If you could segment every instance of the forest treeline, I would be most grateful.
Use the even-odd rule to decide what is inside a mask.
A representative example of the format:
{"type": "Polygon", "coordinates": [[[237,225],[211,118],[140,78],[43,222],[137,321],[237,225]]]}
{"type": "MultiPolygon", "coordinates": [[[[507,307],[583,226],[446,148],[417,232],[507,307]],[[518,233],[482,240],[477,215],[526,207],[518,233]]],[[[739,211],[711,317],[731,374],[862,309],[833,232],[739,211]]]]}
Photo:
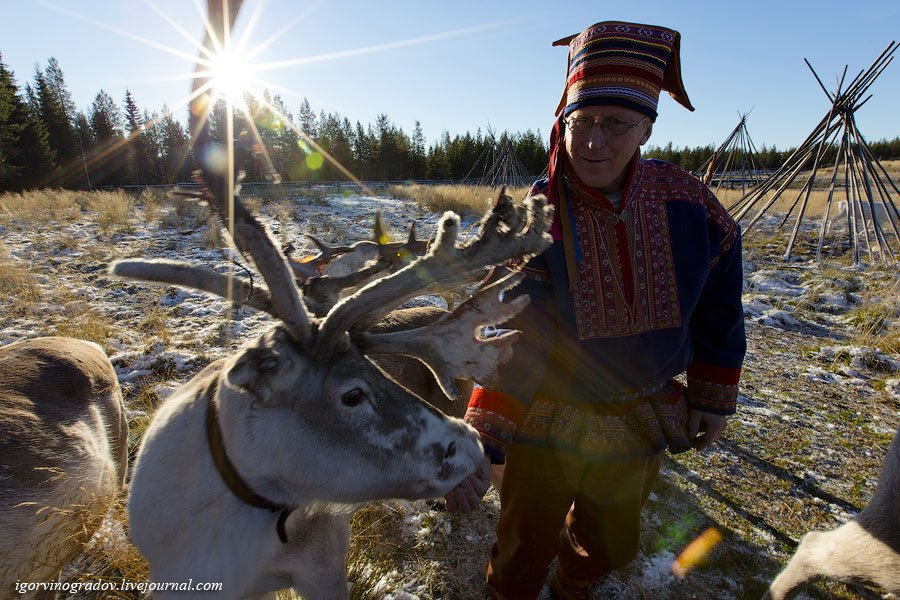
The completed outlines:
{"type": "MultiPolygon", "coordinates": [[[[0,57],[0,192],[45,187],[81,189],[108,186],[164,184],[189,181],[196,165],[183,115],[176,115],[166,106],[154,111],[141,107],[128,89],[120,104],[102,89],[85,112],[75,105],[58,61],[51,57],[43,69],[36,65],[32,80],[21,88],[0,57]]],[[[470,174],[477,161],[496,144],[502,147],[510,144],[527,172],[537,176],[545,169],[548,159],[547,142],[540,131],[462,134],[443,133],[437,140],[427,143],[418,120],[409,134],[383,114],[367,125],[335,113],[315,112],[304,98],[295,116],[279,96],[266,93],[262,99],[247,98],[245,110],[253,122],[252,126],[243,111],[235,115],[236,160],[247,181],[266,181],[277,176],[288,181],[328,181],[349,178],[335,163],[360,180],[460,180],[481,175],[481,168],[470,174]]],[[[670,143],[662,147],[648,147],[644,154],[676,163],[689,170],[698,169],[715,147],[677,148],[670,143]]],[[[871,143],[876,155],[883,159],[900,159],[900,138],[871,143]]],[[[777,168],[793,150],[760,147],[760,159],[767,168],[777,168]]],[[[223,126],[224,105],[219,104],[210,116],[213,132],[223,126]]]]}

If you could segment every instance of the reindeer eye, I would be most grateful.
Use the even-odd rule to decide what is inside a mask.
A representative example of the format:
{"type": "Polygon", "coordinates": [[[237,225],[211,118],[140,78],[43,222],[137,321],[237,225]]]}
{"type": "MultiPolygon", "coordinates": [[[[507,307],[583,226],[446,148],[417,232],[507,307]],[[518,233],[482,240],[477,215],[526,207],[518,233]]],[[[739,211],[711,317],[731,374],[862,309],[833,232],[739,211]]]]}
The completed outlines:
{"type": "Polygon", "coordinates": [[[365,394],[360,388],[355,388],[342,395],[341,400],[342,404],[349,407],[355,407],[362,403],[366,398],[365,394]]]}

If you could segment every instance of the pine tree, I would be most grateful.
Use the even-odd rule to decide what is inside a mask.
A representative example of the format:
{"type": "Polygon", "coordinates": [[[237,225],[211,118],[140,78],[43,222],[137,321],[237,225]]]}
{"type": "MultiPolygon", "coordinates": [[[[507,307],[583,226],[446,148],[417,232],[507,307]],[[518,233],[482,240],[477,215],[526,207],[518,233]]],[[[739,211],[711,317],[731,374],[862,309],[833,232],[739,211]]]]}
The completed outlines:
{"type": "Polygon", "coordinates": [[[147,185],[153,178],[153,169],[148,141],[144,132],[145,122],[131,92],[126,88],[124,111],[125,125],[128,141],[124,155],[125,161],[125,171],[128,183],[135,183],[139,185],[147,185]]]}
{"type": "Polygon", "coordinates": [[[83,185],[84,181],[80,160],[81,159],[74,128],[75,111],[71,96],[65,86],[64,78],[58,63],[54,58],[50,58],[46,69],[42,72],[36,68],[33,92],[29,94],[48,133],[50,146],[54,151],[59,171],[54,185],[69,186],[83,185]]]}
{"type": "Polygon", "coordinates": [[[190,140],[186,128],[176,120],[168,107],[164,105],[159,124],[161,135],[160,143],[163,168],[162,180],[166,183],[173,183],[190,181],[192,169],[190,154],[190,140]]]}
{"type": "Polygon", "coordinates": [[[93,180],[95,185],[106,185],[119,186],[126,183],[127,175],[127,166],[123,149],[124,142],[121,130],[121,118],[119,110],[111,96],[101,89],[92,104],[89,119],[96,146],[90,165],[93,180]]]}
{"type": "Polygon", "coordinates": [[[49,145],[47,131],[29,104],[20,97],[13,73],[8,70],[0,56],[0,190],[19,190],[46,185],[48,176],[53,174],[54,164],[54,155],[49,145]]]}
{"type": "Polygon", "coordinates": [[[412,144],[410,160],[410,168],[409,177],[412,179],[421,179],[425,178],[426,166],[426,157],[425,138],[420,122],[416,119],[412,139],[412,144]]]}

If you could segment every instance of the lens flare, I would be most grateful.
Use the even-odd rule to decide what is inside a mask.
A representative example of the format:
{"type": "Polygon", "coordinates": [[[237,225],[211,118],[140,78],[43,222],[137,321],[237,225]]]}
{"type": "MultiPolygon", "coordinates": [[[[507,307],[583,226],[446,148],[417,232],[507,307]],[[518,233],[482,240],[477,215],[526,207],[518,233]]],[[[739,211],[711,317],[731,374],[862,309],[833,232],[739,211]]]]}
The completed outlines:
{"type": "Polygon", "coordinates": [[[306,163],[308,167],[312,170],[317,170],[323,167],[324,161],[324,157],[321,153],[317,152],[312,152],[306,155],[306,163]]]}
{"type": "Polygon", "coordinates": [[[227,48],[220,53],[212,57],[210,67],[212,75],[212,85],[214,96],[227,98],[234,102],[241,101],[248,85],[252,78],[252,67],[244,57],[227,48]]]}
{"type": "Polygon", "coordinates": [[[671,569],[672,573],[680,579],[684,578],[690,570],[699,565],[719,542],[722,540],[722,534],[714,527],[710,527],[693,540],[681,553],[672,564],[671,569]]]}

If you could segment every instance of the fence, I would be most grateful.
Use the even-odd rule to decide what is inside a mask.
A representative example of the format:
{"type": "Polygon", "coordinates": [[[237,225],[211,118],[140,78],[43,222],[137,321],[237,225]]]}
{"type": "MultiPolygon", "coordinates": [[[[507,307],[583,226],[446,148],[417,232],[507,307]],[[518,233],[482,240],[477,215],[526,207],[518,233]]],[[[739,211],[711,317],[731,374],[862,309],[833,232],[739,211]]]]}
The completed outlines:
{"type": "MultiPolygon", "coordinates": [[[[276,195],[283,196],[290,196],[317,193],[368,193],[383,192],[392,186],[413,184],[428,185],[477,185],[479,180],[398,180],[394,181],[367,181],[358,183],[349,181],[316,182],[310,181],[293,181],[276,183],[268,182],[242,182],[241,187],[241,195],[250,196],[260,194],[268,196],[276,195]]],[[[116,189],[120,189],[130,194],[138,195],[145,190],[156,190],[165,192],[179,190],[199,190],[202,185],[191,182],[172,184],[108,186],[99,186],[91,189],[108,191],[116,189]]]]}

